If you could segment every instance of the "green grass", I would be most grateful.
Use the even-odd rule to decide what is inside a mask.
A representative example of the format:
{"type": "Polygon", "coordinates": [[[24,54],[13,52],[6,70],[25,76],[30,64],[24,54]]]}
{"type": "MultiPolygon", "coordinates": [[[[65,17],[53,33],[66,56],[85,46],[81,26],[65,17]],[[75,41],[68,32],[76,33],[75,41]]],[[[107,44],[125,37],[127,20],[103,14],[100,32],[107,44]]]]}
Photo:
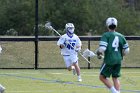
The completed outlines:
{"type": "MultiPolygon", "coordinates": [[[[0,72],[0,83],[4,85],[6,88],[6,93],[109,93],[108,89],[106,89],[104,85],[99,81],[98,77],[99,73],[99,69],[82,69],[81,72],[83,80],[83,82],[77,82],[77,77],[72,75],[72,72],[69,72],[65,69],[57,69],[35,70],[15,70],[9,69],[11,70],[5,70],[1,69],[0,72]]],[[[2,42],[2,46],[3,50],[1,55],[0,56],[0,68],[29,68],[34,67],[34,42],[2,42]]],[[[57,45],[56,46],[56,41],[40,41],[39,44],[39,68],[64,68],[65,66],[62,56],[60,55],[60,51],[57,45]]],[[[140,69],[123,69],[122,72],[122,77],[120,78],[121,84],[121,88],[122,92],[120,93],[140,93],[140,69]]],[[[140,56],[139,49],[140,45],[139,41],[129,41],[130,49],[130,54],[125,57],[123,61],[123,67],[140,67],[140,62],[139,64],[140,56]]],[[[91,61],[91,67],[99,67],[102,63],[102,61],[97,59],[98,58],[92,58],[91,61]]],[[[83,58],[79,56],[79,61],[80,67],[87,67],[88,65],[83,58]]],[[[93,41],[91,43],[91,50],[94,51],[98,46],[99,42],[93,41]]],[[[82,41],[83,45],[82,50],[86,49],[88,44],[88,42],[86,41],[82,41]]]]}
{"type": "MultiPolygon", "coordinates": [[[[34,66],[35,59],[34,56],[35,51],[34,47],[34,42],[2,42],[2,46],[3,50],[1,55],[0,56],[0,68],[33,68],[34,66]]],[[[65,66],[62,56],[60,54],[60,50],[58,46],[56,45],[56,41],[40,41],[39,44],[39,55],[38,60],[39,68],[64,68],[65,66]]],[[[123,63],[123,67],[140,67],[139,61],[140,59],[140,55],[139,51],[140,43],[139,41],[129,41],[130,49],[130,54],[129,54],[125,57],[124,58],[123,63]]],[[[97,59],[98,58],[91,58],[91,67],[100,67],[100,66],[102,63],[102,61],[97,59]]],[[[87,67],[88,65],[88,64],[80,55],[79,57],[79,61],[80,67],[87,67]]],[[[91,50],[94,51],[98,46],[99,41],[91,41],[91,50]]],[[[83,45],[82,47],[82,51],[84,51],[88,46],[88,42],[86,41],[82,41],[83,45]]]]}
{"type": "MultiPolygon", "coordinates": [[[[77,76],[73,75],[72,76],[72,72],[69,72],[65,69],[55,69],[37,70],[2,70],[1,68],[0,73],[0,83],[6,87],[6,93],[109,93],[109,90],[99,81],[98,77],[99,73],[99,69],[81,69],[82,79],[83,77],[83,82],[77,82],[77,76]]],[[[122,77],[120,78],[121,84],[121,93],[140,93],[140,78],[140,69],[122,69],[122,77]]]]}

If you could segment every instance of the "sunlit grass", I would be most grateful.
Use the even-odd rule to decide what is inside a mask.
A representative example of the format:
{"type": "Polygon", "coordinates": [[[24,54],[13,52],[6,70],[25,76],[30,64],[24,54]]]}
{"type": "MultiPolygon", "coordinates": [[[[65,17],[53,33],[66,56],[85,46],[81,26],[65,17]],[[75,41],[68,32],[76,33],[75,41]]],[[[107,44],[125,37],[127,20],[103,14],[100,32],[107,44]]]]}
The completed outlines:
{"type": "MultiPolygon", "coordinates": [[[[93,69],[87,70],[89,69],[83,69],[82,68],[81,73],[83,80],[83,82],[77,82],[77,76],[73,75],[72,72],[69,72],[65,69],[49,69],[51,70],[45,69],[47,70],[0,70],[0,83],[6,87],[6,93],[109,93],[109,90],[102,84],[98,78],[99,73],[99,69],[93,69]]],[[[122,72],[122,77],[120,78],[121,84],[121,93],[139,93],[140,91],[139,86],[140,88],[140,69],[123,69],[122,72]]]]}
{"type": "MultiPolygon", "coordinates": [[[[1,55],[0,56],[0,68],[34,68],[35,60],[35,49],[34,42],[2,42],[2,46],[3,50],[1,55]]],[[[39,41],[38,59],[38,67],[41,68],[65,68],[65,65],[62,56],[61,56],[59,47],[55,44],[58,42],[54,41],[39,41]]],[[[130,51],[130,52],[125,58],[124,56],[123,65],[121,66],[126,67],[140,67],[140,62],[139,64],[140,56],[139,50],[140,44],[140,42],[138,41],[129,41],[130,51]]],[[[100,67],[101,63],[102,65],[102,60],[98,60],[95,56],[95,58],[90,58],[91,62],[90,66],[93,67],[100,67]]],[[[99,41],[91,41],[90,45],[91,43],[90,49],[93,51],[95,51],[98,46],[99,41]]],[[[88,63],[80,56],[79,57],[79,61],[80,67],[88,67],[88,63]]],[[[84,51],[87,47],[88,49],[88,41],[82,41],[83,45],[82,47],[82,51],[84,51]]]]}

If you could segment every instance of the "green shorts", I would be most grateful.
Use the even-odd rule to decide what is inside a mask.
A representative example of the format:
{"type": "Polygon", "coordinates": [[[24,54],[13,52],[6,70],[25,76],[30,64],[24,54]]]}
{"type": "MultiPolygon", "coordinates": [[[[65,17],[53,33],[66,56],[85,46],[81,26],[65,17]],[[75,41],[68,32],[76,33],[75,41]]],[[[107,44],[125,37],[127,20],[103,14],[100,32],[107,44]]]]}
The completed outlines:
{"type": "Polygon", "coordinates": [[[121,66],[121,64],[109,65],[104,63],[101,67],[100,72],[100,74],[106,77],[111,77],[109,76],[116,77],[120,77],[121,76],[120,72],[121,66]]]}

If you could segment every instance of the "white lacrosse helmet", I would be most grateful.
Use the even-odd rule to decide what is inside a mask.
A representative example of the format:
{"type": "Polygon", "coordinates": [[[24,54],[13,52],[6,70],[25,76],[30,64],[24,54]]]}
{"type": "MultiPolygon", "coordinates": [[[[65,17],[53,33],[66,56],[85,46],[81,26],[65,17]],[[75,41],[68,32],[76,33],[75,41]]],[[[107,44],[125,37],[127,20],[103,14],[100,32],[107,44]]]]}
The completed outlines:
{"type": "Polygon", "coordinates": [[[74,25],[72,24],[74,23],[67,23],[65,26],[66,32],[70,33],[68,34],[73,34],[75,29],[74,25]]]}
{"type": "Polygon", "coordinates": [[[106,26],[109,27],[111,25],[115,25],[117,28],[117,19],[113,17],[108,17],[110,18],[107,18],[106,22],[106,26]]]}

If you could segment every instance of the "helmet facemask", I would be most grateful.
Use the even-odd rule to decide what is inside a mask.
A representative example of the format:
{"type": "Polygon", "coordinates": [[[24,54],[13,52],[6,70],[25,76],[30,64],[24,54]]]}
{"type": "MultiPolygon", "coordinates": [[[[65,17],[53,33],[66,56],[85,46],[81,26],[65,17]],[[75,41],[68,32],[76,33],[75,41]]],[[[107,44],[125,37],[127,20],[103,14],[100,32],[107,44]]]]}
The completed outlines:
{"type": "Polygon", "coordinates": [[[67,23],[65,27],[66,31],[69,35],[73,35],[75,28],[73,24],[74,23],[67,23]]]}
{"type": "Polygon", "coordinates": [[[68,33],[72,35],[74,32],[74,27],[69,27],[66,29],[68,33]]]}

